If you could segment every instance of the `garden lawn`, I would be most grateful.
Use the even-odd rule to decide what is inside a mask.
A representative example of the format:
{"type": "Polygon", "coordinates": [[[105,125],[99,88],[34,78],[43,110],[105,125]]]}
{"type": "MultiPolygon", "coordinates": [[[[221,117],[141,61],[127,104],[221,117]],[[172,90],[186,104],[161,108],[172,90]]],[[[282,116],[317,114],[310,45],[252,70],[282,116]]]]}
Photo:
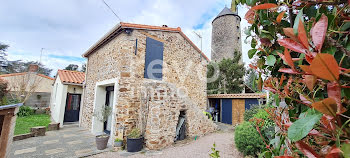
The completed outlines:
{"type": "Polygon", "coordinates": [[[33,115],[22,117],[17,117],[16,123],[15,130],[14,134],[17,135],[21,134],[30,133],[30,128],[33,127],[39,126],[43,126],[47,127],[50,122],[50,116],[46,114],[35,114],[37,115],[33,115]]]}

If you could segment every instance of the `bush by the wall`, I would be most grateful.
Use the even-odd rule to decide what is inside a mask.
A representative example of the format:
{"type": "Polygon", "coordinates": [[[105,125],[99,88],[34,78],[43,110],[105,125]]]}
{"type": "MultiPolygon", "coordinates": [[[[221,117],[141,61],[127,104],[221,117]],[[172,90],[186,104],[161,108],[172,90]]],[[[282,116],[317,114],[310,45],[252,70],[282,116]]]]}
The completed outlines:
{"type": "Polygon", "coordinates": [[[244,121],[249,121],[252,117],[253,119],[254,114],[255,114],[257,113],[259,109],[261,109],[259,105],[252,105],[250,108],[250,109],[245,110],[244,115],[244,121]]]}
{"type": "Polygon", "coordinates": [[[258,155],[265,146],[262,139],[257,131],[252,125],[250,122],[243,122],[243,123],[237,126],[235,130],[235,142],[237,149],[245,155],[250,155],[254,156],[258,155]]]}
{"type": "Polygon", "coordinates": [[[16,114],[20,117],[22,117],[32,115],[34,114],[34,110],[32,109],[28,106],[22,106],[19,108],[19,112],[16,114]]]}
{"type": "Polygon", "coordinates": [[[275,128],[274,130],[275,125],[274,121],[270,119],[270,115],[269,114],[266,110],[266,108],[262,109],[259,109],[257,113],[252,116],[255,118],[261,119],[264,121],[259,125],[262,134],[266,139],[270,140],[274,138],[275,132],[275,128]]]}

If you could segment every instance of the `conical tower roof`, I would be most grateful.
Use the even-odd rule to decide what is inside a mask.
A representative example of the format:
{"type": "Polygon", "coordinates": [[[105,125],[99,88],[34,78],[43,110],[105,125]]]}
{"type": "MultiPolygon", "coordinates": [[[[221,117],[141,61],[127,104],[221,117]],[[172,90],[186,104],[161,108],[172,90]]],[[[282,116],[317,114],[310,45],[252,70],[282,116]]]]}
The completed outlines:
{"type": "Polygon", "coordinates": [[[222,16],[228,15],[232,15],[237,16],[241,19],[239,16],[240,15],[236,15],[238,14],[232,12],[229,8],[225,7],[214,19],[213,21],[214,21],[218,18],[222,16]]]}

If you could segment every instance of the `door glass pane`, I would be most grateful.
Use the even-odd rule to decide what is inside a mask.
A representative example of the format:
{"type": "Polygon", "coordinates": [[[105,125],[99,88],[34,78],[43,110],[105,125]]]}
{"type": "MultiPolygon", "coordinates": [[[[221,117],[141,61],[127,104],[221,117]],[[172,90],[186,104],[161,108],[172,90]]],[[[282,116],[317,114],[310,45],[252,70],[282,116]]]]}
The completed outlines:
{"type": "Polygon", "coordinates": [[[72,109],[73,110],[79,110],[79,107],[80,95],[71,95],[72,97],[71,101],[72,109]]]}

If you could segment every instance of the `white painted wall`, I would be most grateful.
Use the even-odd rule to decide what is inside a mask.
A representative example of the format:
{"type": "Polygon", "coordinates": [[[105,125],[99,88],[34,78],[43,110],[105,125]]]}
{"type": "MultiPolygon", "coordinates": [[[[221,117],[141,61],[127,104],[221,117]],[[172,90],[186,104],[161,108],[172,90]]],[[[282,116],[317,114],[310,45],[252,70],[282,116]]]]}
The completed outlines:
{"type": "Polygon", "coordinates": [[[53,86],[51,94],[51,102],[50,106],[52,122],[53,121],[57,123],[60,123],[60,127],[63,127],[64,114],[65,110],[66,103],[67,93],[82,94],[83,90],[82,86],[66,85],[62,84],[61,80],[60,79],[58,75],[53,86]]]}
{"type": "MultiPolygon", "coordinates": [[[[112,108],[112,120],[111,124],[112,124],[110,137],[108,143],[113,145],[116,133],[115,125],[116,115],[117,112],[115,106],[117,102],[118,91],[119,87],[117,78],[114,79],[111,79],[99,82],[96,83],[94,99],[94,105],[93,110],[94,112],[100,110],[105,103],[106,96],[106,92],[105,88],[108,86],[114,86],[114,92],[112,108]]],[[[92,127],[91,132],[96,135],[102,134],[103,132],[103,122],[99,121],[95,116],[93,116],[92,121],[92,127]]]]}

